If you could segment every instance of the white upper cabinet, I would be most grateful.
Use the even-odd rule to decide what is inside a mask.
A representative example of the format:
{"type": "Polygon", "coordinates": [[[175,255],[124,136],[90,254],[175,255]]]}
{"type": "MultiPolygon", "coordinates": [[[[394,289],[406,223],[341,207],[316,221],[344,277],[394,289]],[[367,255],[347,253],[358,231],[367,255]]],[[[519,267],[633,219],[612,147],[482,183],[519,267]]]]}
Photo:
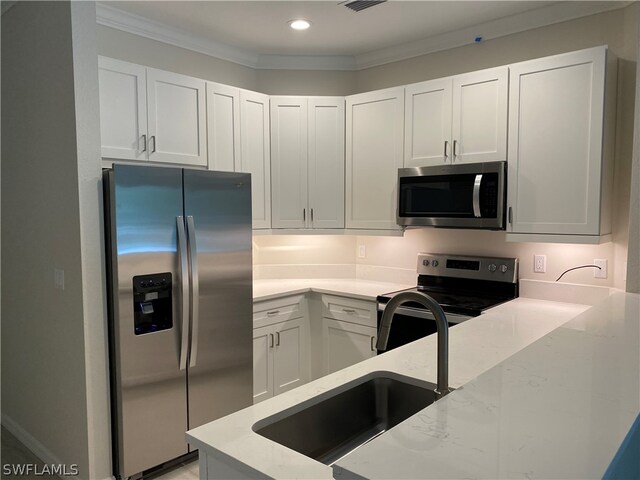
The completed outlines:
{"type": "Polygon", "coordinates": [[[272,227],[285,229],[320,228],[344,228],[344,97],[270,97],[271,117],[272,215],[272,227]]]}
{"type": "Polygon", "coordinates": [[[399,87],[350,96],[346,100],[346,227],[354,229],[370,229],[397,230],[396,217],[398,168],[403,167],[404,87],[399,87]]]}
{"type": "Polygon", "coordinates": [[[270,97],[271,155],[272,215],[272,228],[305,228],[307,224],[307,217],[310,213],[307,208],[308,189],[307,184],[307,99],[303,97],[270,97]]]}
{"type": "Polygon", "coordinates": [[[149,160],[168,163],[207,166],[205,119],[205,81],[169,72],[147,68],[147,90],[149,145],[149,160]]]}
{"type": "Polygon", "coordinates": [[[146,160],[148,155],[147,150],[147,114],[146,91],[146,71],[145,67],[104,57],[99,57],[99,79],[100,115],[102,156],[115,159],[136,160],[146,160]]]}
{"type": "Polygon", "coordinates": [[[341,97],[309,97],[308,105],[308,180],[310,216],[311,226],[315,228],[329,229],[336,228],[344,228],[345,222],[345,188],[344,184],[345,166],[345,99],[341,97]]]}
{"type": "Polygon", "coordinates": [[[500,67],[406,86],[405,131],[405,167],[437,165],[448,163],[468,163],[506,160],[507,148],[507,123],[508,67],[500,67]]]}
{"type": "Polygon", "coordinates": [[[601,202],[605,202],[610,168],[603,161],[603,120],[605,116],[605,75],[607,63],[607,52],[605,46],[520,63],[510,66],[511,84],[509,105],[509,155],[508,204],[510,220],[507,231],[517,234],[552,234],[560,242],[563,235],[578,235],[593,236],[610,233],[606,219],[601,218],[601,202]]]}
{"type": "Polygon", "coordinates": [[[452,101],[452,82],[450,78],[429,81],[407,86],[405,93],[405,159],[404,166],[409,167],[415,167],[433,165],[441,165],[450,161],[452,101]]]}
{"type": "Polygon", "coordinates": [[[252,205],[253,229],[266,229],[271,228],[271,192],[270,161],[269,124],[269,97],[259,93],[240,89],[240,118],[241,146],[240,165],[236,170],[252,174],[252,205]]]}
{"type": "Polygon", "coordinates": [[[191,77],[144,67],[99,56],[99,82],[102,156],[106,158],[133,160],[145,160],[177,164],[205,166],[207,162],[205,122],[205,82],[191,77]]]}
{"type": "Polygon", "coordinates": [[[207,124],[208,166],[209,170],[233,172],[239,170],[240,162],[239,156],[241,151],[240,142],[240,89],[211,82],[207,82],[206,90],[207,106],[207,124]]]}

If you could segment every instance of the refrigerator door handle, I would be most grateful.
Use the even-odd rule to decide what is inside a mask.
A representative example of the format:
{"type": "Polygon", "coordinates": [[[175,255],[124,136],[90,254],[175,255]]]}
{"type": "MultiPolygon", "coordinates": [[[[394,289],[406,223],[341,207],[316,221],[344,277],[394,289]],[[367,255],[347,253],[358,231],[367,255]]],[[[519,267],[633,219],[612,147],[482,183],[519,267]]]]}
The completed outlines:
{"type": "Polygon", "coordinates": [[[188,266],[187,240],[185,230],[184,219],[181,215],[176,217],[178,252],[180,292],[180,322],[181,326],[180,349],[180,355],[179,366],[180,370],[185,370],[187,365],[188,342],[189,334],[189,289],[188,266]]]}
{"type": "Polygon", "coordinates": [[[187,228],[190,268],[191,282],[191,339],[190,358],[189,367],[195,367],[197,359],[198,338],[199,300],[199,282],[197,262],[197,255],[196,234],[194,220],[193,216],[187,216],[187,228]]]}

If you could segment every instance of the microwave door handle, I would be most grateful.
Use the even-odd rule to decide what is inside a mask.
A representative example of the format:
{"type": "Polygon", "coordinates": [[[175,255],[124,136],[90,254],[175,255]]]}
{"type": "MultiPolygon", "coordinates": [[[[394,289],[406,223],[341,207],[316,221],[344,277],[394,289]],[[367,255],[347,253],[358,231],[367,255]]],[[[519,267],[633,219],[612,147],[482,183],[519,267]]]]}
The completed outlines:
{"type": "Polygon", "coordinates": [[[477,174],[475,178],[473,190],[473,209],[474,215],[477,219],[481,217],[480,200],[480,191],[482,180],[483,174],[477,174]]]}

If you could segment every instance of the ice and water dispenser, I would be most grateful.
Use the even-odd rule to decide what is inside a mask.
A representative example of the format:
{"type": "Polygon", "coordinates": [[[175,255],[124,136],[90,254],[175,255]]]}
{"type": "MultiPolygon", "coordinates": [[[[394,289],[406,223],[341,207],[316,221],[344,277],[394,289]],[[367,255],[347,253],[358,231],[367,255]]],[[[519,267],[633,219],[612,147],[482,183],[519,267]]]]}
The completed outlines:
{"type": "Polygon", "coordinates": [[[142,275],[133,277],[133,297],[134,319],[134,329],[135,335],[139,335],[171,329],[173,324],[172,319],[172,277],[171,273],[158,273],[156,274],[142,275]]]}

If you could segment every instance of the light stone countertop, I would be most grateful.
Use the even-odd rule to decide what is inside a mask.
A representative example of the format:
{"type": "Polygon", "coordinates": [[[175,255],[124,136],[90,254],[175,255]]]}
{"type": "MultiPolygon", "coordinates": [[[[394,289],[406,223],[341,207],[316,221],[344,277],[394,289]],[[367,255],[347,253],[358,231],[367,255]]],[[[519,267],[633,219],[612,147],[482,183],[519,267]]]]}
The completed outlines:
{"type": "Polygon", "coordinates": [[[302,294],[311,291],[326,294],[340,295],[363,300],[375,301],[378,295],[414,287],[415,285],[380,282],[364,280],[339,278],[335,279],[277,279],[257,280],[253,281],[253,301],[269,300],[287,295],[302,294]]]}
{"type": "MultiPolygon", "coordinates": [[[[638,412],[639,344],[638,295],[617,293],[596,307],[520,298],[495,308],[450,330],[450,385],[458,389],[340,461],[339,466],[366,478],[462,478],[601,477],[638,412]]],[[[333,469],[254,433],[251,427],[258,421],[374,371],[388,371],[432,382],[436,381],[436,339],[434,335],[347,368],[188,432],[187,437],[191,444],[246,477],[299,478],[334,478],[333,469]]]]}

